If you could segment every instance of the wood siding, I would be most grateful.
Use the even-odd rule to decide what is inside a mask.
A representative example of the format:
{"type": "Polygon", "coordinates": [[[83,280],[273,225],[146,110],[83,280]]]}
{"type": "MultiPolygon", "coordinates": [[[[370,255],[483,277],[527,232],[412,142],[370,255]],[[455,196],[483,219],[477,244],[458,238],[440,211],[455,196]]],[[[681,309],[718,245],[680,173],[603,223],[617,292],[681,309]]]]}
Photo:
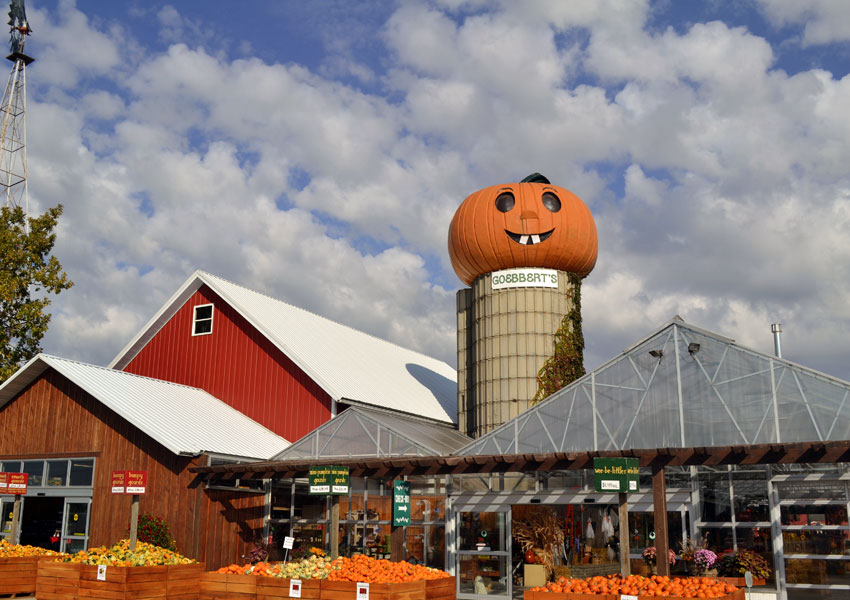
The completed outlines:
{"type": "Polygon", "coordinates": [[[173,533],[181,553],[204,562],[212,569],[241,560],[255,534],[262,531],[264,495],[206,489],[187,468],[207,463],[207,456],[189,457],[175,455],[55,371],[49,369],[13,400],[0,409],[0,458],[76,456],[95,456],[89,546],[109,545],[128,535],[130,496],[111,494],[111,471],[128,469],[148,471],[148,492],[140,497],[140,513],[150,513],[164,519],[173,533]]]}
{"type": "Polygon", "coordinates": [[[207,286],[202,286],[175,314],[130,362],[124,370],[132,373],[179,383],[203,389],[290,441],[297,440],[330,418],[331,398],[317,384],[264,336],[207,286]],[[195,305],[214,304],[213,330],[211,334],[192,336],[192,330],[195,305]]]}

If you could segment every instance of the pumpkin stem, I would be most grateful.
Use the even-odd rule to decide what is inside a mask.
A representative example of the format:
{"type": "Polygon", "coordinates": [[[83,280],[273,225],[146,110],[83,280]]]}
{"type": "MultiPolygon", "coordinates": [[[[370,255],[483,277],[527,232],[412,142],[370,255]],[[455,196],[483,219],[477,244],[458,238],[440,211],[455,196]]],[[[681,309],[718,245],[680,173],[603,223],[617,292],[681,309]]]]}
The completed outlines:
{"type": "Polygon", "coordinates": [[[539,183],[550,184],[551,182],[544,176],[537,172],[535,172],[522,179],[520,183],[529,183],[527,182],[535,183],[539,183]]]}

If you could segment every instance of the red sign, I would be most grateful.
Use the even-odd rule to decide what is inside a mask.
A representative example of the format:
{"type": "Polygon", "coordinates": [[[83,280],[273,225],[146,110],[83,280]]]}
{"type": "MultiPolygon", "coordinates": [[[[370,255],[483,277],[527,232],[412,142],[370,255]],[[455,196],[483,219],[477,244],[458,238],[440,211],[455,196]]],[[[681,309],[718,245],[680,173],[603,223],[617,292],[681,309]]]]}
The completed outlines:
{"type": "Polygon", "coordinates": [[[7,489],[7,493],[24,495],[27,491],[28,477],[28,473],[8,473],[7,489]]]}
{"type": "Polygon", "coordinates": [[[111,493],[116,494],[126,494],[126,481],[127,471],[112,471],[111,478],[111,493]]]}
{"type": "Polygon", "coordinates": [[[147,478],[147,471],[127,471],[126,486],[126,494],[143,494],[146,492],[147,478]]]}
{"type": "Polygon", "coordinates": [[[8,473],[0,472],[0,494],[8,493],[8,473]]]}

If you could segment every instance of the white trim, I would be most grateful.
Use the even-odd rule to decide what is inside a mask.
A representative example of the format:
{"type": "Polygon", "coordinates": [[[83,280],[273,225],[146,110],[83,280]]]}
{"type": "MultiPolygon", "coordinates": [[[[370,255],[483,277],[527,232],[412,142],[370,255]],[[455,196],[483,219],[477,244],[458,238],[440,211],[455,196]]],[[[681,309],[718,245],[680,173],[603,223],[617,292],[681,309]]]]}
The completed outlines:
{"type": "Polygon", "coordinates": [[[211,335],[213,331],[215,308],[213,303],[208,303],[204,304],[193,305],[193,311],[192,328],[191,332],[193,337],[207,335],[211,335]],[[198,319],[198,309],[210,307],[210,314],[209,318],[198,319]],[[199,332],[197,330],[198,324],[207,322],[208,320],[210,326],[209,331],[199,332]]]}

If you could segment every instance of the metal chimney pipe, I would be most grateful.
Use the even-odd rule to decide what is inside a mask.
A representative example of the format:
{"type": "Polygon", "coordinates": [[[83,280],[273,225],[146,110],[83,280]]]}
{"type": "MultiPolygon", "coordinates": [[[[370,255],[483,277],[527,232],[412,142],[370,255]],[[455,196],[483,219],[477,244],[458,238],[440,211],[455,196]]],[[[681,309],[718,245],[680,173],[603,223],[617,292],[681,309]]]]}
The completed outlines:
{"type": "Polygon", "coordinates": [[[781,332],[782,334],[781,324],[776,323],[771,325],[771,330],[774,337],[775,355],[780,358],[782,357],[781,350],[781,332]]]}

